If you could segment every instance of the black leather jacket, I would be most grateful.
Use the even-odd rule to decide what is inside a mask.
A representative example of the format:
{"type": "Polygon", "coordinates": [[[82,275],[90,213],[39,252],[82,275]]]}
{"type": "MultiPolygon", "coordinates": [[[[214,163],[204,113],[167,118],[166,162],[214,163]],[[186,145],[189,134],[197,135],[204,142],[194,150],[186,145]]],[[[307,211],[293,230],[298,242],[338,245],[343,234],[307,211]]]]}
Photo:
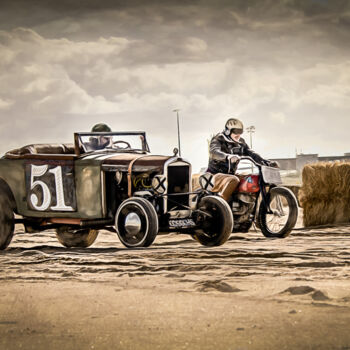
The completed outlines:
{"type": "MultiPolygon", "coordinates": [[[[252,158],[257,162],[264,165],[268,164],[268,161],[264,159],[258,154],[249,148],[249,147],[243,138],[240,138],[239,142],[232,140],[228,135],[227,137],[224,133],[220,133],[213,137],[210,143],[209,156],[209,162],[207,171],[213,174],[220,173],[229,173],[229,163],[227,158],[229,155],[248,156],[252,158]]],[[[231,173],[234,173],[235,169],[231,169],[231,173]]]]}

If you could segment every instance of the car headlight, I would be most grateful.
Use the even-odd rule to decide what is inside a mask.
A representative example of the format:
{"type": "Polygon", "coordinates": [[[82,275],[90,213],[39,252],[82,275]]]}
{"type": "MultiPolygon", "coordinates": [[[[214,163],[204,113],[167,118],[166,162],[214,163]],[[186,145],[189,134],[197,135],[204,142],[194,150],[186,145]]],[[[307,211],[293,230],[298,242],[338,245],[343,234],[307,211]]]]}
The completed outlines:
{"type": "Polygon", "coordinates": [[[120,184],[122,180],[123,174],[121,171],[117,170],[115,174],[115,179],[118,186],[120,184]]]}
{"type": "Polygon", "coordinates": [[[156,175],[152,180],[152,187],[158,194],[162,194],[165,192],[166,188],[165,180],[166,180],[165,176],[161,175],[156,175]]]}

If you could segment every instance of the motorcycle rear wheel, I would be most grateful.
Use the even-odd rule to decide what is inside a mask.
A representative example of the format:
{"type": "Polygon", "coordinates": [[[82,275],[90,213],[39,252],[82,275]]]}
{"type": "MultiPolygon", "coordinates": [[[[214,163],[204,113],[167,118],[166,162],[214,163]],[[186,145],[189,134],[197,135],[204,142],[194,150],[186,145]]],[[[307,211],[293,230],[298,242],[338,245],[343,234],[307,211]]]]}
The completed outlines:
{"type": "Polygon", "coordinates": [[[294,227],[296,223],[298,215],[298,208],[297,201],[294,194],[288,189],[284,187],[273,187],[267,195],[267,203],[261,202],[258,213],[257,222],[264,236],[270,238],[284,238],[288,236],[294,227]],[[272,212],[269,212],[269,205],[272,212]]]}

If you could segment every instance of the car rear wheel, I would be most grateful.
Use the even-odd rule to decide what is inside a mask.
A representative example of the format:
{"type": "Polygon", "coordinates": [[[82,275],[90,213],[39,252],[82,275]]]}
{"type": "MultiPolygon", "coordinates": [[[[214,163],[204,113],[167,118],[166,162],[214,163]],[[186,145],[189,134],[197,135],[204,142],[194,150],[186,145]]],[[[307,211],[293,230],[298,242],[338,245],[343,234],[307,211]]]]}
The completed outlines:
{"type": "Polygon", "coordinates": [[[147,247],[152,244],[159,230],[158,217],[154,207],[150,202],[143,198],[135,197],[131,197],[123,202],[118,209],[115,219],[115,225],[118,236],[122,244],[129,248],[138,247],[147,247]]]}
{"type": "Polygon", "coordinates": [[[228,204],[223,198],[216,196],[206,196],[201,199],[199,203],[198,208],[200,211],[195,221],[199,227],[193,235],[195,239],[203,245],[208,246],[218,246],[223,244],[228,240],[233,228],[233,218],[231,210],[228,204]]]}
{"type": "Polygon", "coordinates": [[[6,192],[0,191],[0,250],[6,249],[10,243],[12,239],[14,231],[14,216],[13,207],[10,198],[6,192]]]}
{"type": "Polygon", "coordinates": [[[56,235],[59,242],[63,245],[68,248],[81,247],[85,248],[91,246],[95,241],[98,235],[99,231],[92,229],[74,229],[68,226],[61,226],[56,231],[56,235]]]}

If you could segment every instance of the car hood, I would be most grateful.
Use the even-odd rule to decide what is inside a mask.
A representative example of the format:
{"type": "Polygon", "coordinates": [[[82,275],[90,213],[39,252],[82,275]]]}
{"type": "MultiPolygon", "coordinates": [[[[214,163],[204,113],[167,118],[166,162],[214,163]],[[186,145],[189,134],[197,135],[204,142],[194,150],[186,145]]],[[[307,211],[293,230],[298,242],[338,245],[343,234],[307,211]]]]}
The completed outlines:
{"type": "Polygon", "coordinates": [[[85,160],[92,160],[100,162],[102,166],[105,170],[110,170],[117,169],[123,171],[127,171],[132,162],[132,170],[137,172],[155,170],[159,171],[163,169],[165,164],[168,160],[172,158],[175,160],[181,160],[181,158],[170,156],[158,155],[144,154],[126,153],[120,154],[108,154],[90,155],[83,158],[85,160]]]}

